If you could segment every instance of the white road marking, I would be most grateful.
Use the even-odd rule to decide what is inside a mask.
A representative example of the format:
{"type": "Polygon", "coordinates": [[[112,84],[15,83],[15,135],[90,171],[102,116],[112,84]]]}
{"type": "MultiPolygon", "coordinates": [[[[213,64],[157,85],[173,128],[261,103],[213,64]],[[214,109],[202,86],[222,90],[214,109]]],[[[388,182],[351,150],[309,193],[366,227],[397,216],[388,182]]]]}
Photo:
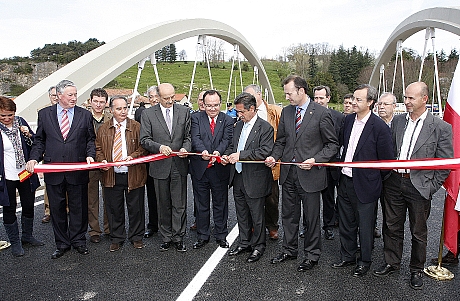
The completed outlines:
{"type": "MultiPolygon", "coordinates": [[[[216,251],[215,251],[188,285],[181,294],[176,300],[179,301],[188,301],[193,299],[207,280],[216,267],[217,265],[226,254],[228,249],[217,247],[216,251]]],[[[227,237],[228,245],[232,245],[234,241],[238,236],[239,232],[237,223],[227,237]]]]}

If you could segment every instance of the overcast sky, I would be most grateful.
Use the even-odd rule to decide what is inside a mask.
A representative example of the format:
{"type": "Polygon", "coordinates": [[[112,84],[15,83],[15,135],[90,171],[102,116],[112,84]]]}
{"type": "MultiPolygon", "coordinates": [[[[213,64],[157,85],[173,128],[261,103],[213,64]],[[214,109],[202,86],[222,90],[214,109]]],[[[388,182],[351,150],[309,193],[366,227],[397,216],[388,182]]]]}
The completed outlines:
{"type": "MultiPolygon", "coordinates": [[[[125,34],[159,22],[188,18],[205,18],[214,19],[225,23],[239,31],[249,42],[260,57],[273,58],[282,53],[282,49],[299,43],[321,43],[326,42],[335,48],[342,44],[346,49],[353,46],[364,47],[377,54],[381,51],[386,41],[395,28],[407,17],[423,9],[434,7],[447,7],[460,6],[459,0],[316,0],[285,1],[263,0],[235,0],[231,1],[215,0],[75,0],[71,1],[63,0],[0,0],[0,58],[16,56],[29,56],[31,50],[51,43],[66,43],[72,40],[85,41],[92,37],[102,41],[109,42],[125,34]]],[[[448,53],[453,47],[460,51],[460,41],[458,36],[437,30],[436,44],[448,53]]],[[[410,37],[403,45],[417,50],[422,54],[424,42],[424,32],[410,37]]],[[[188,60],[194,60],[196,38],[176,43],[178,50],[186,49],[188,60]]]]}

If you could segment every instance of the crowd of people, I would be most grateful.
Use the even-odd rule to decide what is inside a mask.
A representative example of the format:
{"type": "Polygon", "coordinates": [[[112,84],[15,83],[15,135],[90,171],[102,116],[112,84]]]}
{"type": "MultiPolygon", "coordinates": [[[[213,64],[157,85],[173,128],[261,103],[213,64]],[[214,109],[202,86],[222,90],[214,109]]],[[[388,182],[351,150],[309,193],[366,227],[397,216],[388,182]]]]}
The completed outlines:
{"type": "MultiPolygon", "coordinates": [[[[322,248],[322,229],[326,240],[335,239],[332,229],[338,226],[340,243],[339,260],[331,265],[335,270],[353,266],[352,276],[362,277],[370,270],[374,237],[381,235],[376,225],[378,199],[381,203],[383,218],[384,264],[372,271],[375,276],[386,276],[400,269],[406,217],[408,211],[411,235],[410,286],[415,289],[423,288],[423,269],[426,261],[427,223],[433,194],[440,189],[450,170],[385,170],[354,168],[321,167],[314,163],[420,159],[453,157],[452,130],[450,125],[431,114],[425,107],[429,95],[426,83],[416,82],[407,86],[404,97],[407,113],[395,116],[396,97],[389,92],[379,96],[371,85],[359,85],[352,94],[345,94],[342,113],[330,108],[331,91],[327,86],[315,86],[310,99],[307,83],[302,77],[291,75],[283,81],[284,94],[290,104],[283,108],[266,102],[258,85],[250,85],[227,106],[227,114],[221,111],[222,99],[217,90],[202,91],[198,98],[199,109],[195,112],[175,102],[175,89],[169,82],[150,87],[147,92],[150,107],[140,106],[133,119],[128,118],[128,99],[122,96],[109,97],[103,88],[94,89],[90,95],[90,110],[77,106],[77,86],[66,79],[49,89],[50,104],[39,110],[36,134],[24,119],[15,115],[16,107],[12,100],[0,96],[0,189],[0,204],[4,209],[3,221],[14,257],[25,255],[21,244],[44,245],[33,236],[34,194],[40,183],[34,169],[38,163],[116,162],[116,166],[99,169],[44,173],[46,187],[44,223],[52,222],[56,247],[51,259],[60,258],[72,248],[82,255],[89,255],[86,233],[91,243],[100,243],[102,234],[111,237],[110,252],[117,252],[128,240],[136,250],[144,247],[143,240],[157,233],[161,239],[160,251],[186,252],[187,175],[191,175],[193,189],[196,238],[193,249],[204,248],[213,239],[219,248],[228,248],[228,189],[232,188],[240,237],[227,255],[248,254],[247,263],[257,262],[263,256],[267,239],[278,240],[281,215],[282,249],[270,262],[276,264],[297,259],[301,247],[305,256],[296,270],[304,273],[318,265],[322,248]],[[141,164],[129,164],[132,160],[149,154],[163,154],[163,159],[141,164]],[[22,203],[21,238],[16,215],[16,190],[22,203]],[[25,169],[33,175],[21,183],[18,174],[25,169]],[[322,228],[320,212],[321,199],[323,203],[322,228]],[[143,208],[147,194],[148,212],[143,208]],[[279,213],[280,187],[282,191],[281,208],[279,213]],[[104,213],[98,213],[102,200],[104,213]],[[125,215],[130,219],[127,230],[125,215]],[[300,248],[299,237],[304,239],[300,248]],[[110,113],[105,110],[108,102],[110,113]]],[[[458,264],[458,255],[448,252],[442,263],[458,264]]]]}

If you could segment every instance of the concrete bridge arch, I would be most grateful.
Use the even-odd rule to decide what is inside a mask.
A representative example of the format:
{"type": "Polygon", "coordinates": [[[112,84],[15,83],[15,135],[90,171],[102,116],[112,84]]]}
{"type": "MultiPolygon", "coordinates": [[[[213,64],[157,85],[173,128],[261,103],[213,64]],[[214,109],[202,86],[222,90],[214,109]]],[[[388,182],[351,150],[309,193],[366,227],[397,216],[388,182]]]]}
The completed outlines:
{"type": "Polygon", "coordinates": [[[172,43],[191,37],[201,35],[211,36],[222,39],[231,44],[238,44],[240,51],[252,66],[257,66],[259,70],[260,84],[269,90],[269,99],[273,102],[274,96],[265,70],[255,51],[243,35],[233,28],[221,22],[208,19],[186,19],[184,20],[171,21],[153,25],[137,30],[101,46],[58,70],[22,94],[16,99],[17,109],[17,114],[32,122],[37,119],[37,109],[50,102],[47,92],[49,87],[55,85],[62,79],[72,80],[78,86],[79,104],[88,99],[92,89],[96,87],[102,87],[127,69],[159,49],[172,43]]]}
{"type": "Polygon", "coordinates": [[[431,8],[420,11],[410,16],[400,23],[392,33],[385,44],[375,64],[369,83],[375,87],[379,86],[379,74],[381,64],[387,65],[396,50],[396,45],[399,40],[405,40],[414,34],[429,27],[441,29],[455,34],[460,36],[460,7],[438,7],[434,8],[431,8]]]}

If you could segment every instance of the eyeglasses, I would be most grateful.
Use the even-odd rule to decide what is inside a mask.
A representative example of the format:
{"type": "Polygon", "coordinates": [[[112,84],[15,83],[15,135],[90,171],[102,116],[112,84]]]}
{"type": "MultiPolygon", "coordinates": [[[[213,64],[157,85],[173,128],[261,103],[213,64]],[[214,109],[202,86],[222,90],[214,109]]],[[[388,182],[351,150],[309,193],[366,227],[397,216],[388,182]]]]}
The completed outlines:
{"type": "Polygon", "coordinates": [[[168,97],[161,97],[163,100],[168,101],[169,100],[170,101],[174,101],[175,99],[175,95],[175,94],[168,97]]]}
{"type": "Polygon", "coordinates": [[[205,107],[208,108],[217,108],[221,106],[221,104],[205,104],[205,107]]]}
{"type": "Polygon", "coordinates": [[[379,102],[378,101],[377,106],[383,106],[381,105],[386,106],[390,106],[394,104],[392,103],[387,103],[379,102]]]}

